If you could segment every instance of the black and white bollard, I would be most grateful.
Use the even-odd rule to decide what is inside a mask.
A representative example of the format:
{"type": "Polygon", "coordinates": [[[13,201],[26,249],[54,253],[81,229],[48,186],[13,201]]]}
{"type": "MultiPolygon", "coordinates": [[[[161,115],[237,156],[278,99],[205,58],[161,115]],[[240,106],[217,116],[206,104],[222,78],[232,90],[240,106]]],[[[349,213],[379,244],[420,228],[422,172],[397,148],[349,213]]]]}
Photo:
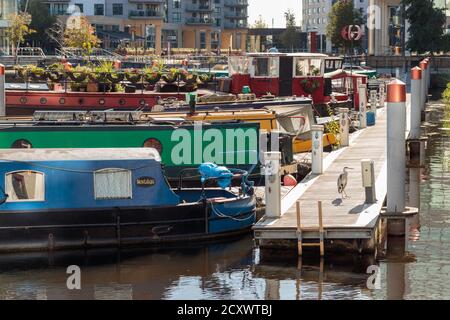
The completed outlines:
{"type": "Polygon", "coordinates": [[[265,216],[269,218],[279,218],[281,215],[281,189],[280,168],[281,152],[266,152],[264,155],[264,163],[265,185],[265,201],[266,205],[265,210],[265,216]]]}
{"type": "Polygon", "coordinates": [[[365,203],[370,204],[376,203],[377,202],[376,195],[375,180],[375,176],[374,161],[369,159],[365,159],[361,161],[362,179],[364,189],[365,187],[365,192],[366,198],[365,203]]]}
{"type": "Polygon", "coordinates": [[[6,116],[6,103],[5,84],[5,66],[2,64],[0,64],[0,116],[2,117],[6,116]]]}
{"type": "Polygon", "coordinates": [[[348,147],[349,145],[349,128],[350,122],[348,112],[349,114],[349,109],[347,108],[339,108],[339,113],[340,133],[340,146],[343,147],[348,147]]]}
{"type": "Polygon", "coordinates": [[[319,175],[323,173],[323,139],[324,125],[314,125],[311,127],[312,143],[312,174],[319,175]]]}
{"type": "Polygon", "coordinates": [[[359,128],[362,129],[367,127],[367,89],[365,84],[361,84],[358,86],[359,100],[359,128]]]}
{"type": "Polygon", "coordinates": [[[394,80],[387,85],[387,213],[402,213],[405,209],[405,176],[406,166],[405,162],[406,146],[405,136],[406,126],[406,84],[398,80],[394,80]]]}
{"type": "Polygon", "coordinates": [[[421,114],[422,108],[421,106],[422,76],[423,76],[422,69],[418,67],[414,67],[411,71],[411,100],[410,121],[411,119],[410,138],[413,139],[420,139],[421,114]]]}

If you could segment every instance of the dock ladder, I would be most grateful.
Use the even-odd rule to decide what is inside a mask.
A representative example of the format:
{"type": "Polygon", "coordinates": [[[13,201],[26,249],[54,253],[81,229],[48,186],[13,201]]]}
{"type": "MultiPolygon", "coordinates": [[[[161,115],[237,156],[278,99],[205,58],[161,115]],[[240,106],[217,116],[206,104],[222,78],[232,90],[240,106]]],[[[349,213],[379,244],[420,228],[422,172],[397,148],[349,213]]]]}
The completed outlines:
{"type": "Polygon", "coordinates": [[[296,201],[297,225],[297,231],[298,251],[298,255],[301,256],[303,255],[303,247],[320,247],[320,256],[323,257],[324,255],[324,230],[323,226],[322,207],[322,203],[320,200],[318,203],[318,219],[319,227],[301,227],[301,218],[300,201],[296,201]],[[305,243],[303,241],[303,236],[304,232],[319,232],[319,242],[305,243]]]}

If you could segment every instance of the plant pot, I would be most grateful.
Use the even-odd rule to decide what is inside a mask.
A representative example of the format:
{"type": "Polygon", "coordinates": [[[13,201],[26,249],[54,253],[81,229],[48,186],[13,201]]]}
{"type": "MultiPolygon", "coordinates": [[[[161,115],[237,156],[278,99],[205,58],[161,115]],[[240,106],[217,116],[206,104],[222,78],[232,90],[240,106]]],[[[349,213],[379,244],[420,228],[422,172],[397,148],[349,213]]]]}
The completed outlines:
{"type": "Polygon", "coordinates": [[[98,92],[99,90],[99,85],[96,83],[88,83],[87,86],[87,92],[98,92]]]}
{"type": "Polygon", "coordinates": [[[135,93],[136,91],[136,87],[134,86],[126,85],[125,88],[125,93],[135,93]]]}
{"type": "Polygon", "coordinates": [[[99,83],[98,86],[98,91],[101,92],[107,92],[111,90],[111,85],[107,83],[99,83]]]}

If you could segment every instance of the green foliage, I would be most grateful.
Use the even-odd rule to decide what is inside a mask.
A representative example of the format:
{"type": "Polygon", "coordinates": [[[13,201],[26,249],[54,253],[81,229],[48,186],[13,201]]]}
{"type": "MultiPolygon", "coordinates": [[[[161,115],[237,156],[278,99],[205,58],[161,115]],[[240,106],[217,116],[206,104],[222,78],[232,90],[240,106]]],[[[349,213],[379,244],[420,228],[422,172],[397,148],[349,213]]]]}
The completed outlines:
{"type": "MultiPolygon", "coordinates": [[[[363,21],[362,17],[359,11],[354,9],[353,5],[353,1],[347,0],[339,0],[333,5],[331,10],[328,16],[328,23],[326,32],[328,37],[336,48],[351,48],[351,41],[346,40],[342,38],[341,32],[344,27],[348,25],[362,25],[363,21]]],[[[359,41],[354,41],[353,45],[355,48],[361,46],[362,42],[361,40],[359,41]]]]}
{"type": "Polygon", "coordinates": [[[450,104],[450,81],[447,85],[447,87],[444,92],[443,91],[442,97],[446,104],[450,104]]]}
{"type": "MultiPolygon", "coordinates": [[[[6,34],[9,39],[11,43],[14,47],[24,42],[26,36],[37,32],[29,26],[32,19],[30,14],[23,12],[16,14],[11,14],[7,17],[10,22],[8,27],[6,29],[6,34]]],[[[15,58],[17,55],[17,50],[14,51],[15,58]]]]}
{"type": "Polygon", "coordinates": [[[257,19],[251,27],[252,28],[268,28],[268,25],[262,16],[263,15],[259,15],[258,19],[257,19]]]}
{"type": "Polygon", "coordinates": [[[402,0],[402,4],[406,6],[406,18],[409,22],[410,26],[408,30],[409,34],[409,38],[406,44],[408,49],[419,54],[422,54],[427,52],[434,53],[441,51],[446,51],[450,48],[449,37],[444,35],[444,31],[446,23],[446,15],[444,10],[434,7],[434,0],[402,0]]]}
{"type": "Polygon", "coordinates": [[[49,44],[50,40],[46,32],[56,21],[55,16],[50,15],[49,11],[45,5],[44,0],[29,0],[27,11],[31,16],[31,20],[30,27],[37,31],[35,33],[29,34],[25,37],[26,40],[34,43],[34,46],[46,47],[49,44]]]}
{"type": "MultiPolygon", "coordinates": [[[[340,124],[338,120],[334,120],[329,122],[324,125],[325,131],[332,134],[336,137],[336,142],[335,147],[339,147],[340,143],[340,124]]],[[[330,105],[327,105],[327,112],[329,117],[332,118],[334,117],[333,111],[330,105]]]]}
{"type": "Polygon", "coordinates": [[[289,9],[288,11],[284,13],[286,21],[286,29],[281,36],[281,40],[284,47],[288,48],[292,48],[295,46],[297,38],[296,26],[295,17],[294,13],[289,9]]]}

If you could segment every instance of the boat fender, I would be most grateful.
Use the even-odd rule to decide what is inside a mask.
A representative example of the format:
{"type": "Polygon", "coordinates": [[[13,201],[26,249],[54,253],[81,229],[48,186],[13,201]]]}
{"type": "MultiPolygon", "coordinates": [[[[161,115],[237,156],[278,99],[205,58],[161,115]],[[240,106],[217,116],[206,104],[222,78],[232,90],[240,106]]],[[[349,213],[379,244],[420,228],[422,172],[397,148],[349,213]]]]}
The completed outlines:
{"type": "Polygon", "coordinates": [[[284,186],[295,186],[297,185],[297,181],[294,176],[290,175],[292,174],[288,174],[283,177],[283,182],[284,186]]]}

